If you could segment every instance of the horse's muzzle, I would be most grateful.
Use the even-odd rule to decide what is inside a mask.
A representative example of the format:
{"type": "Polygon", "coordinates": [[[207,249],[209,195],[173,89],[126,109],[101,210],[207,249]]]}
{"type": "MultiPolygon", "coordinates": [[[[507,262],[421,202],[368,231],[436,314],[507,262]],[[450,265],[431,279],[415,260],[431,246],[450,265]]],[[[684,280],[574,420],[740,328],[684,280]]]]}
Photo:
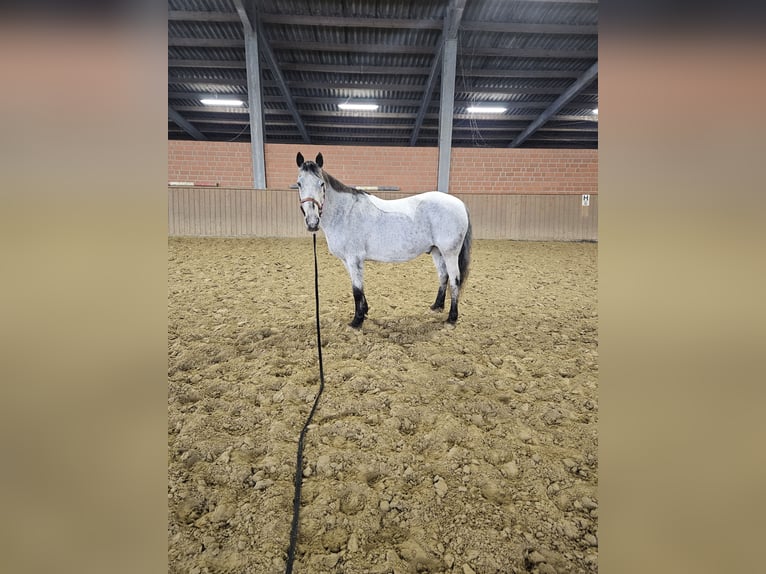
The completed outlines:
{"type": "Polygon", "coordinates": [[[314,224],[311,224],[307,223],[307,227],[308,231],[313,232],[314,232],[318,231],[319,227],[318,223],[314,224]]]}

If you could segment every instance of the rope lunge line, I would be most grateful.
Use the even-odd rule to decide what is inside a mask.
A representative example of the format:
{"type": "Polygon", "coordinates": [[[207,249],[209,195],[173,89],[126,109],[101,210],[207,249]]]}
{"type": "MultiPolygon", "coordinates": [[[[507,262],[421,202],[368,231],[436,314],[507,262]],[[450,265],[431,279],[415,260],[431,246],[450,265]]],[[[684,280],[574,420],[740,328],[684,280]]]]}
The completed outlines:
{"type": "Polygon", "coordinates": [[[314,268],[316,313],[316,326],[318,355],[320,379],[320,386],[309,415],[301,431],[298,444],[294,485],[293,515],[290,536],[290,544],[287,557],[286,574],[292,574],[297,545],[302,482],[302,459],[305,436],[315,412],[324,389],[324,378],[320,329],[319,310],[318,267],[316,249],[316,232],[313,236],[314,268]]]}

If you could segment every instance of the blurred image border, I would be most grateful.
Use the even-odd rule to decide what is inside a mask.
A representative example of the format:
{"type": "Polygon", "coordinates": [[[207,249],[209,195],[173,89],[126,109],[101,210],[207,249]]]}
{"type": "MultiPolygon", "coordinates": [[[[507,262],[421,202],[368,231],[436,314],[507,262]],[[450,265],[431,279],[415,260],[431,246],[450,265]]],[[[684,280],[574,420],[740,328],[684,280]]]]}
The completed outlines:
{"type": "MultiPolygon", "coordinates": [[[[0,18],[0,121],[1,248],[4,271],[2,307],[3,379],[0,412],[5,471],[0,479],[7,516],[1,531],[7,548],[0,565],[6,572],[167,572],[167,384],[167,200],[167,17],[164,3],[78,3],[78,9],[47,11],[46,3],[10,4],[0,18]]],[[[599,568],[601,572],[734,572],[758,567],[766,468],[760,437],[763,433],[764,265],[764,121],[766,42],[752,23],[762,21],[759,5],[678,4],[601,2],[599,31],[599,315],[600,379],[599,568]]]]}

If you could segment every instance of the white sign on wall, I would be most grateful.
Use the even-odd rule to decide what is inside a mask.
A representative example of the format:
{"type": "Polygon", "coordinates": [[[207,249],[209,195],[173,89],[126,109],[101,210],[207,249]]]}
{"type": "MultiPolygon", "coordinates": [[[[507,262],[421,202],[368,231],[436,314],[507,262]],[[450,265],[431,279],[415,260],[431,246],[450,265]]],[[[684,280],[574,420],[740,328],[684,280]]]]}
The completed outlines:
{"type": "Polygon", "coordinates": [[[588,194],[582,194],[582,206],[589,206],[590,202],[590,195],[588,194]]]}

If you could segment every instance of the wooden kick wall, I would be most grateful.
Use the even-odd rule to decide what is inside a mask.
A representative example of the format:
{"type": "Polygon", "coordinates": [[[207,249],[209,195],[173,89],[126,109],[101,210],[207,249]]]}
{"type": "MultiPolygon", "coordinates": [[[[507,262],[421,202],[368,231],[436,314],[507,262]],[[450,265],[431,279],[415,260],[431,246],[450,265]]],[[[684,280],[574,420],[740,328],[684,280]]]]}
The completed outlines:
{"type": "MultiPolygon", "coordinates": [[[[179,187],[168,187],[168,235],[173,236],[255,237],[299,237],[308,236],[297,201],[297,191],[276,189],[179,187]]],[[[506,194],[454,193],[468,205],[471,215],[474,237],[480,239],[594,241],[598,240],[598,194],[590,194],[590,206],[583,207],[581,194],[506,194]]],[[[391,192],[380,192],[375,194],[383,198],[400,198],[410,194],[391,192]]]]}

